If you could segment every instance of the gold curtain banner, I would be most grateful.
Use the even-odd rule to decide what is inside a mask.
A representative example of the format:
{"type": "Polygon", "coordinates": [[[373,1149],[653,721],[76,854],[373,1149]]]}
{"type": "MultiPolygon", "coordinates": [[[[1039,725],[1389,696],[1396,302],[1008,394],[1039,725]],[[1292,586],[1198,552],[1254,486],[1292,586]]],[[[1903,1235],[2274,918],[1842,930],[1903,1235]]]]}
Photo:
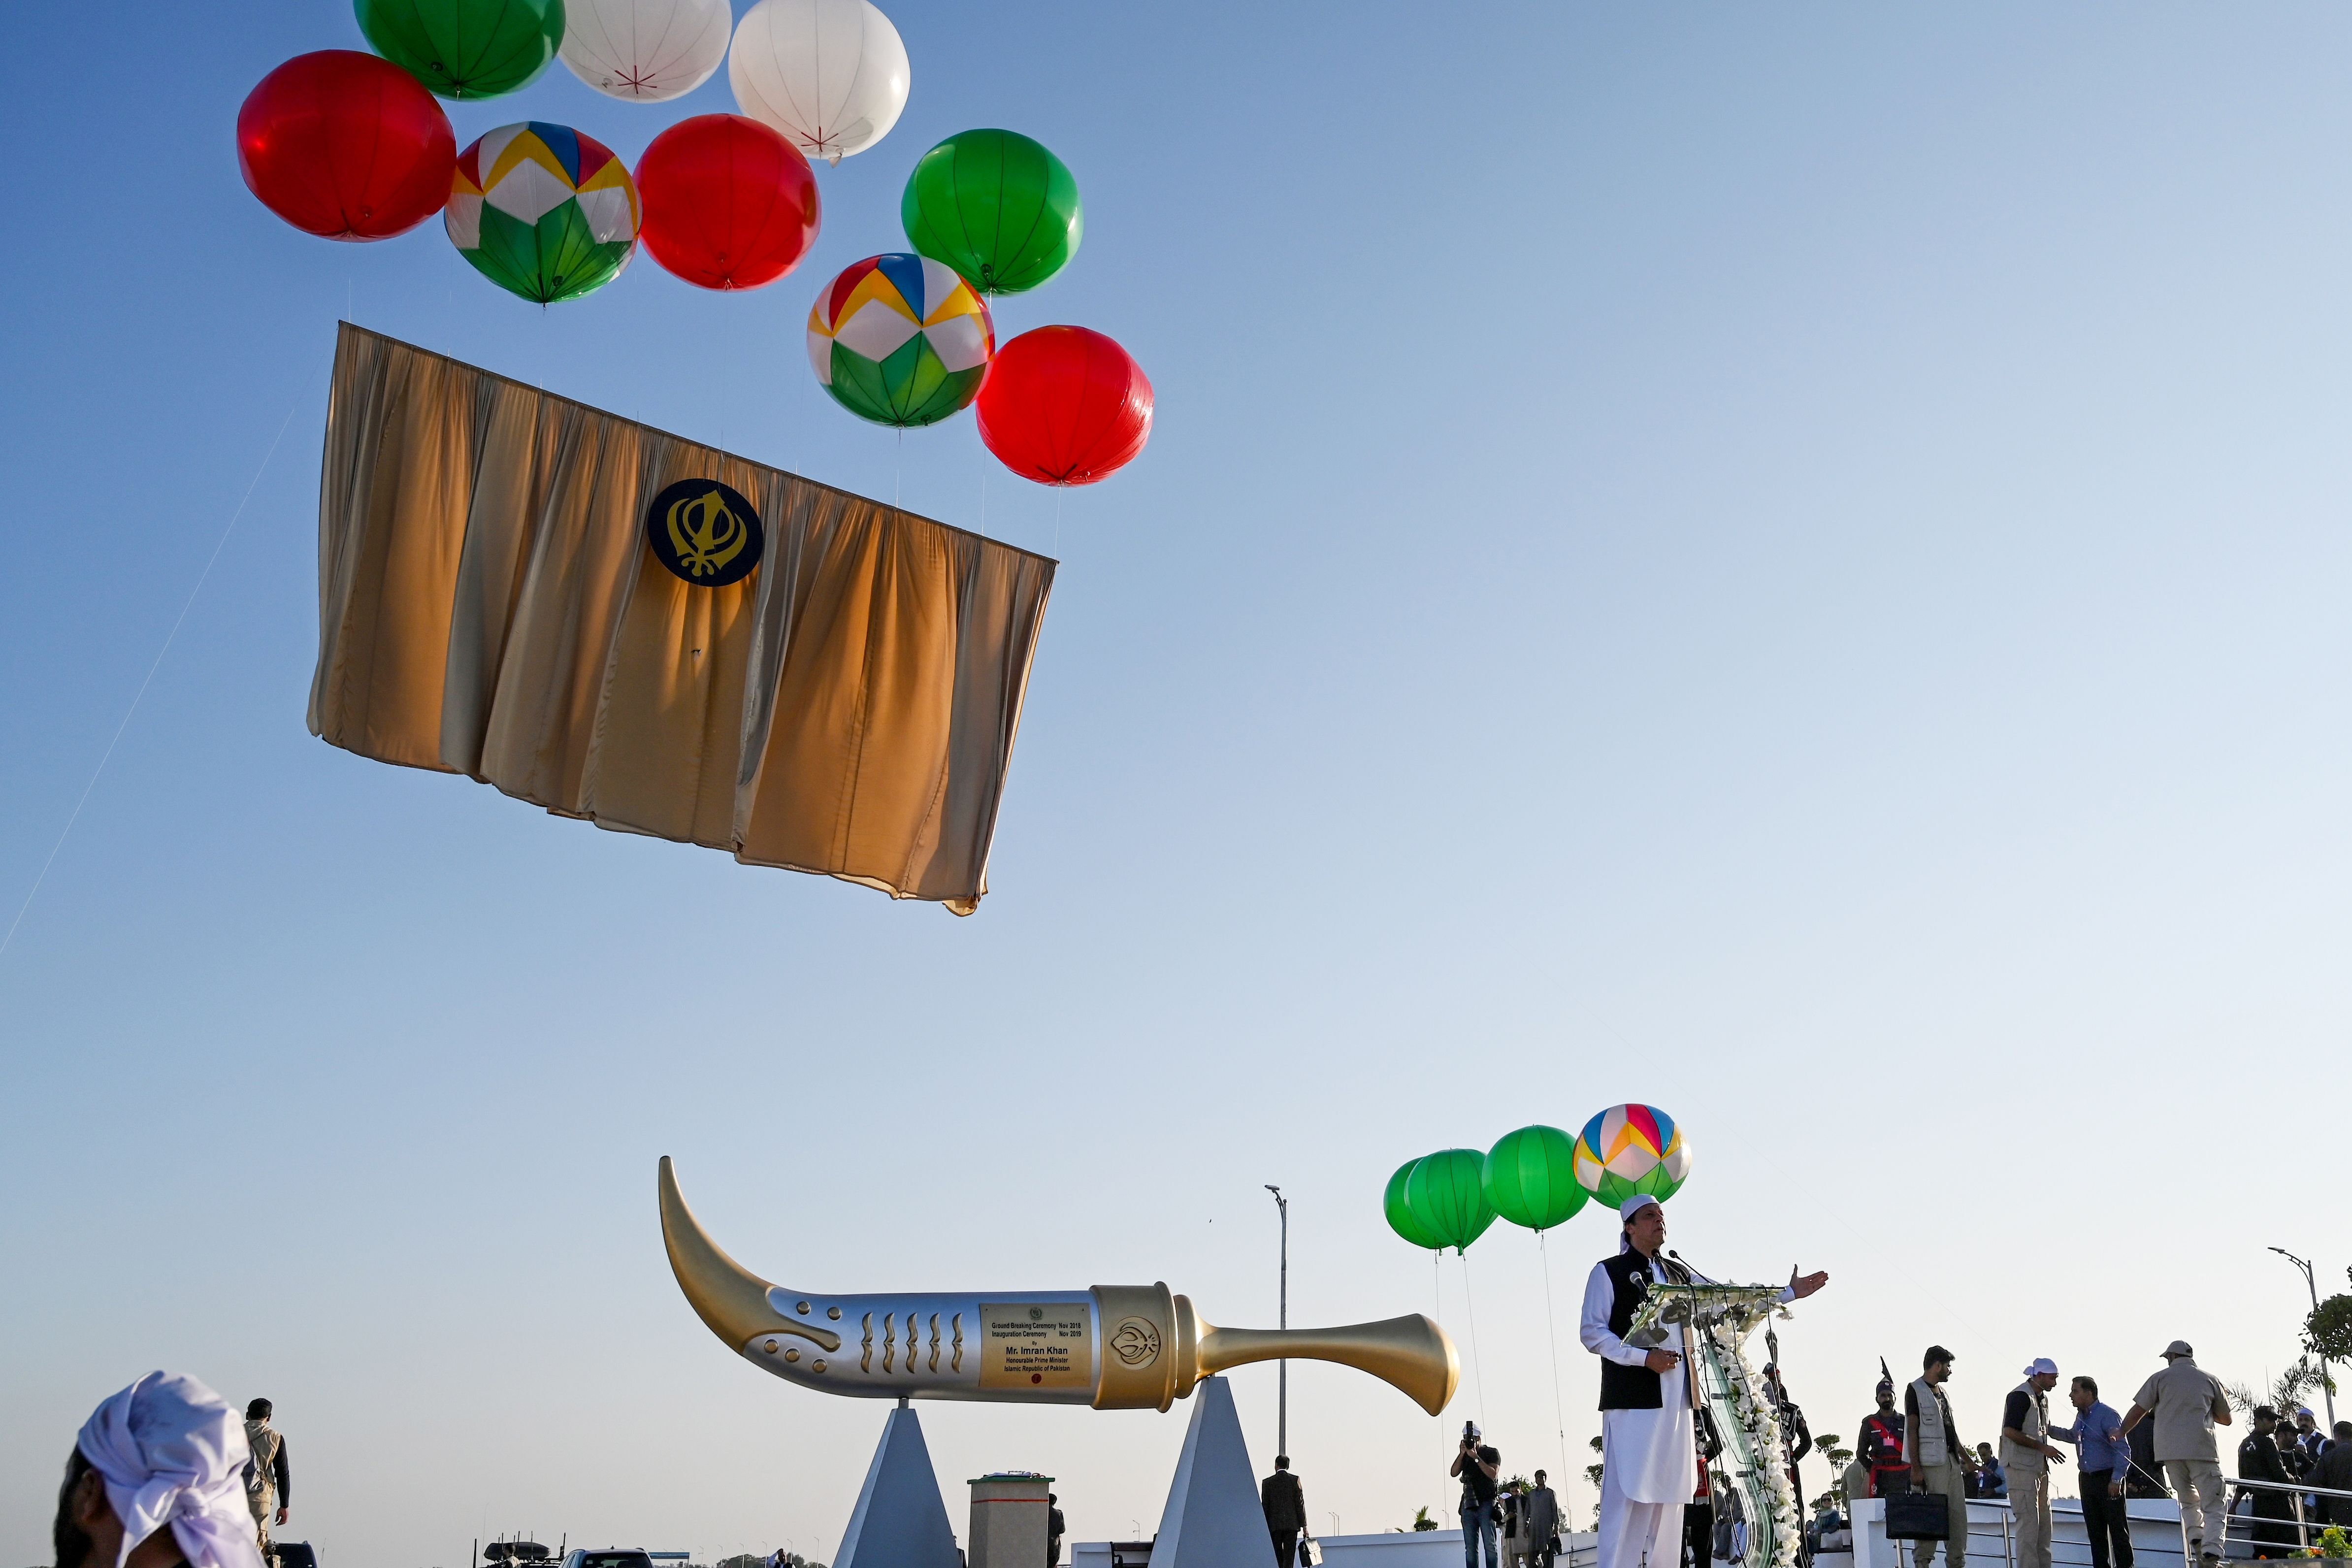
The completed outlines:
{"type": "Polygon", "coordinates": [[[387,763],[464,774],[563,816],[730,852],[742,863],[825,874],[970,914],[984,892],[988,852],[1055,562],[713,449],[345,323],[340,331],[326,434],[320,509],[320,641],[308,722],[329,743],[387,763]],[[664,567],[644,542],[644,509],[667,484],[716,479],[750,498],[766,527],[765,556],[748,578],[725,587],[689,586],[664,567]]]}

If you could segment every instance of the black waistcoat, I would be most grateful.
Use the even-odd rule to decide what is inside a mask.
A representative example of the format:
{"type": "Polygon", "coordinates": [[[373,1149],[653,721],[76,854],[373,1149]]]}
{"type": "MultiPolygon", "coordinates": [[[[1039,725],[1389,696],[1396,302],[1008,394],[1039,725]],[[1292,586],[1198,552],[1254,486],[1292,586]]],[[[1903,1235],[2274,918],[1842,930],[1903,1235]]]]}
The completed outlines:
{"type": "MultiPolygon", "coordinates": [[[[1662,1375],[1643,1365],[1630,1366],[1602,1359],[1599,1409],[1656,1409],[1662,1406],[1662,1375]]],[[[1629,1247],[1601,1265],[1614,1287],[1609,1325],[1612,1333],[1622,1340],[1629,1330],[1644,1292],[1647,1271],[1648,1260],[1629,1247]]],[[[1658,1259],[1662,1272],[1672,1281],[1689,1283],[1689,1273],[1671,1259],[1658,1259]]]]}

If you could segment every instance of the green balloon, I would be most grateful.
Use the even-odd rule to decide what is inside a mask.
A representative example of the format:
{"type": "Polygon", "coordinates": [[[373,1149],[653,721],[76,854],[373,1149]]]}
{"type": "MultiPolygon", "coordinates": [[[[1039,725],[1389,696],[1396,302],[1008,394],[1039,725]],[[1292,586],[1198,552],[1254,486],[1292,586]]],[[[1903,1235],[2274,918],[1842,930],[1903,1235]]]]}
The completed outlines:
{"type": "Polygon", "coordinates": [[[409,71],[435,94],[453,100],[484,100],[516,90],[536,79],[556,58],[566,25],[562,0],[355,0],[356,17],[368,42],[382,57],[409,71]]]}
{"type": "Polygon", "coordinates": [[[1482,1186],[1486,1199],[1500,1217],[1523,1227],[1542,1231],[1562,1223],[1582,1207],[1590,1195],[1574,1175],[1573,1138],[1558,1128],[1538,1124],[1507,1133],[1486,1156],[1482,1186]]]}
{"type": "Polygon", "coordinates": [[[1417,1162],[1406,1182],[1405,1197],[1410,1209],[1427,1233],[1439,1238],[1439,1246],[1452,1246],[1460,1253],[1489,1227],[1496,1215],[1483,1192],[1484,1153],[1474,1149],[1442,1150],[1417,1162]]]}
{"type": "Polygon", "coordinates": [[[1389,1181],[1383,1198],[1384,1214],[1390,1227],[1411,1246],[1426,1249],[1439,1249],[1445,1244],[1423,1226],[1412,1210],[1405,1195],[1406,1184],[1419,1161],[1410,1161],[1399,1168],[1389,1181]]]}
{"type": "Polygon", "coordinates": [[[1041,144],[1014,132],[983,129],[957,133],[932,148],[919,161],[902,196],[902,224],[915,251],[951,267],[984,294],[1014,293],[1033,289],[1057,272],[1077,250],[1083,235],[1083,210],[1075,179],[1061,161],[1041,144]]]}

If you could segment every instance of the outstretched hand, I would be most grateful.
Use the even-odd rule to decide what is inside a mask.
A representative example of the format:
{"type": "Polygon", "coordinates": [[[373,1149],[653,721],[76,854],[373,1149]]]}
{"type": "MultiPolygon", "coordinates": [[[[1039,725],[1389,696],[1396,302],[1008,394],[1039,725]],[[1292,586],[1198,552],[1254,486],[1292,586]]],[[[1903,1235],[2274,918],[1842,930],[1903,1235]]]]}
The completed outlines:
{"type": "Polygon", "coordinates": [[[1808,1275],[1800,1276],[1793,1265],[1789,1286],[1795,1299],[1803,1299],[1817,1292],[1825,1286],[1828,1277],[1826,1271],[1820,1271],[1808,1275]]]}

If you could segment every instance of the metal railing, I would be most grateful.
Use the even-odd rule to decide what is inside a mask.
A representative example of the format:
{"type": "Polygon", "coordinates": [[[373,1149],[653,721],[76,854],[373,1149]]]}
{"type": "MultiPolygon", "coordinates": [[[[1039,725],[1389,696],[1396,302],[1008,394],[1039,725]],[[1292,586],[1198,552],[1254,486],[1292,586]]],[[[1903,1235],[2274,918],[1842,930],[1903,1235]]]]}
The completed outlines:
{"type": "MultiPolygon", "coordinates": [[[[2352,1500],[2352,1492],[2294,1483],[2283,1483],[2249,1479],[2231,1479],[2229,1484],[2232,1490],[2224,1504],[2224,1556],[2227,1552],[2228,1527],[2238,1517],[2232,1510],[2240,1498],[2252,1490],[2289,1493],[2293,1508],[2293,1521],[2298,1544],[2304,1548],[2315,1547],[2318,1534],[2327,1524],[2312,1521],[2306,1514],[2306,1497],[2326,1497],[2352,1500]]],[[[2284,1525],[2288,1521],[2273,1519],[2252,1520],[2249,1521],[2273,1525],[2284,1525]]]]}

